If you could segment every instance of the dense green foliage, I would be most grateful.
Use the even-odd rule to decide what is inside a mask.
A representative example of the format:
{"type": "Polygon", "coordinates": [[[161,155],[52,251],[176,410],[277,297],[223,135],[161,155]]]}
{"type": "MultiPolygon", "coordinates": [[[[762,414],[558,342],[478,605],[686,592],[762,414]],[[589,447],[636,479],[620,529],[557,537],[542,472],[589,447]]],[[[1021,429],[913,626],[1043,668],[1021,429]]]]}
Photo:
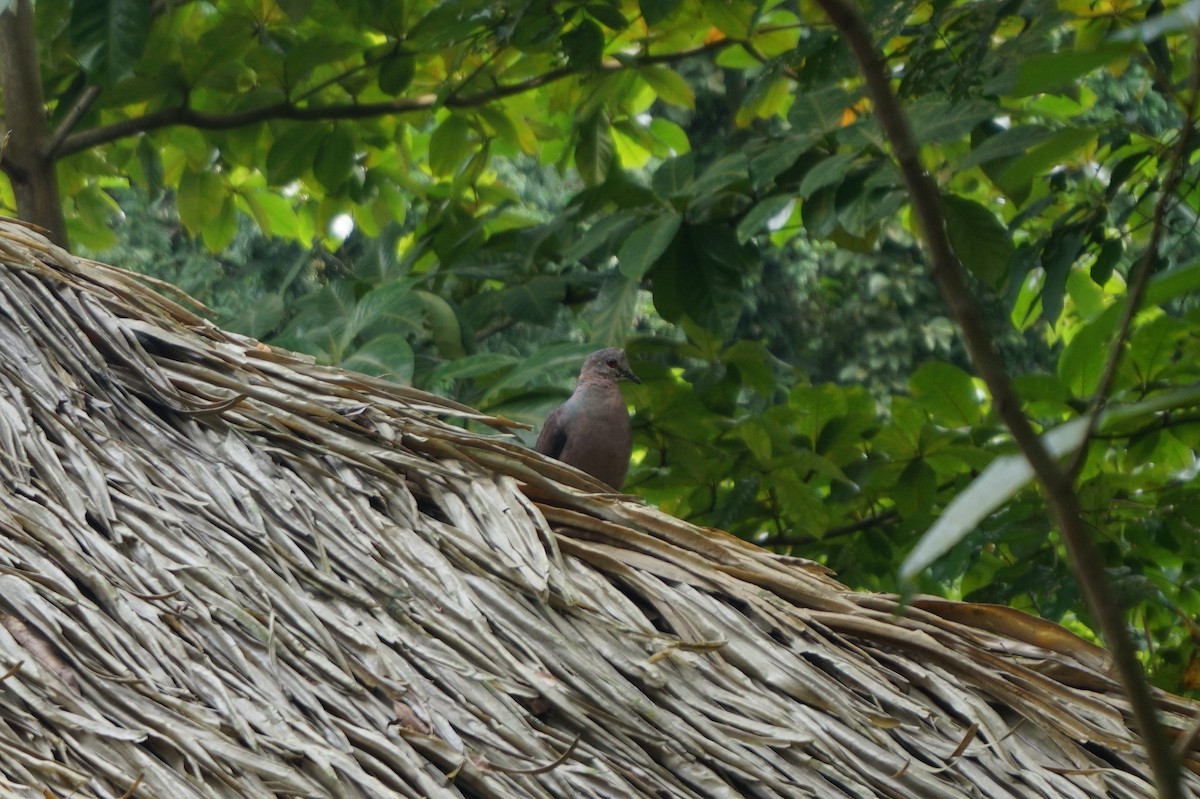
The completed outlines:
{"type": "MultiPolygon", "coordinates": [[[[93,98],[65,142],[60,172],[75,240],[97,250],[117,243],[109,221],[128,183],[177,208],[183,229],[140,245],[123,237],[117,263],[152,263],[215,306],[227,324],[325,360],[395,377],[534,424],[565,392],[585,351],[623,342],[645,383],[629,390],[637,439],[631,489],[673,513],[830,564],[852,586],[899,591],[896,566],[947,503],[1011,445],[948,322],[915,242],[907,194],[842,41],[809,4],[723,0],[472,1],[296,0],[250,4],[220,0],[169,5],[143,20],[130,0],[38,2],[45,86],[59,120],[91,90],[93,98]],[[250,228],[303,247],[256,243],[250,228]],[[354,222],[349,240],[334,233],[338,218],[354,222]]],[[[1050,429],[1088,408],[1117,334],[1128,277],[1144,254],[1172,151],[1187,126],[1193,41],[1186,15],[1157,1],[1010,0],[1006,2],[872,2],[865,9],[942,197],[951,243],[975,280],[1031,418],[1050,429]]],[[[1118,406],[1161,397],[1161,404],[1105,430],[1089,444],[1078,482],[1089,518],[1159,683],[1180,689],[1193,645],[1186,619],[1200,614],[1199,496],[1193,480],[1200,425],[1189,388],[1197,382],[1197,172],[1189,168],[1166,210],[1151,296],[1135,319],[1108,402],[1118,406]]],[[[1029,488],[1001,507],[920,578],[921,590],[1022,606],[1057,620],[1088,622],[1038,491],[1029,488]]]]}

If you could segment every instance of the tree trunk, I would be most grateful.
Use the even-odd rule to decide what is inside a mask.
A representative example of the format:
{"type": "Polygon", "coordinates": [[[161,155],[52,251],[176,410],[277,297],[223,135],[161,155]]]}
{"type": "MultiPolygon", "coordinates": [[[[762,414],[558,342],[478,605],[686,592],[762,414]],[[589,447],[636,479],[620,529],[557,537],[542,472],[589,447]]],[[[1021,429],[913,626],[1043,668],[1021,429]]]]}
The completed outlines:
{"type": "Polygon", "coordinates": [[[0,16],[0,89],[3,93],[4,123],[7,130],[0,166],[13,186],[19,216],[46,229],[51,240],[63,247],[69,246],[54,160],[49,145],[51,137],[46,116],[37,51],[32,0],[16,0],[12,7],[0,16]]]}

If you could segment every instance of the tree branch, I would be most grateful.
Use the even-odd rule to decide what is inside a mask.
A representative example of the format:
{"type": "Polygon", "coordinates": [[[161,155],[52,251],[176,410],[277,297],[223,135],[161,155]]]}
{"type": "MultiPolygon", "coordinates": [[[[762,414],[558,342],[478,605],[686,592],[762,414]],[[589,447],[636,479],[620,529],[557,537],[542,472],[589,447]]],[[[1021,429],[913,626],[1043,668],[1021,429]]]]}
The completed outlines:
{"type": "MultiPolygon", "coordinates": [[[[564,66],[519,82],[498,86],[470,95],[451,94],[443,98],[436,93],[375,103],[350,103],[327,105],[298,105],[288,101],[231,113],[206,113],[183,105],[165,109],[65,136],[55,149],[55,157],[60,158],[106,143],[168,127],[187,126],[205,130],[226,130],[273,120],[315,121],[370,118],[430,111],[440,106],[455,109],[475,108],[508,97],[525,93],[582,73],[573,68],[564,66]]],[[[594,71],[610,73],[647,66],[678,62],[737,44],[735,40],[723,39],[680,52],[645,56],[627,61],[607,60],[594,71]]]]}
{"type": "Polygon", "coordinates": [[[1083,522],[1079,501],[1069,474],[1050,456],[1025,416],[1010,379],[982,321],[983,316],[947,237],[937,186],[922,165],[914,135],[889,82],[887,65],[874,45],[862,19],[850,0],[817,0],[837,28],[858,63],[878,121],[892,147],[894,157],[902,172],[930,261],[932,275],[962,333],[969,354],[992,394],[994,407],[1032,467],[1045,492],[1050,510],[1060,531],[1090,609],[1110,647],[1145,746],[1156,786],[1162,799],[1182,799],[1178,761],[1157,716],[1153,698],[1125,624],[1122,611],[1108,585],[1099,556],[1083,522]]]}
{"type": "Polygon", "coordinates": [[[45,156],[55,161],[61,147],[70,132],[99,96],[101,90],[99,86],[92,85],[80,94],[71,108],[67,111],[58,127],[52,134],[47,146],[45,156]]]}

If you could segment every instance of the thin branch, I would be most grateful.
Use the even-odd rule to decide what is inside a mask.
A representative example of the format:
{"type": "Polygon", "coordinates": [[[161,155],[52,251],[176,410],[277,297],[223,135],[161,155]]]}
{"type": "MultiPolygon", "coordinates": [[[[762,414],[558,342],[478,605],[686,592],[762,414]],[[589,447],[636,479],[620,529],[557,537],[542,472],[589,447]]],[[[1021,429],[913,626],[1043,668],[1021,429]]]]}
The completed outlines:
{"type": "Polygon", "coordinates": [[[52,160],[56,159],[59,149],[68,135],[81,118],[87,112],[98,97],[101,91],[101,87],[93,85],[82,92],[64,116],[58,127],[52,134],[46,148],[45,157],[52,160]]]}
{"type": "MultiPolygon", "coordinates": [[[[187,126],[204,130],[225,130],[280,119],[314,121],[373,118],[382,116],[424,112],[443,106],[450,108],[474,108],[505,98],[525,93],[582,73],[575,68],[564,66],[519,82],[498,86],[474,94],[462,96],[452,94],[444,98],[434,94],[375,103],[349,103],[320,106],[300,106],[292,102],[283,102],[230,113],[206,113],[183,105],[165,109],[66,136],[55,149],[55,158],[64,157],[102,144],[168,127],[187,126]]],[[[652,65],[678,62],[738,44],[735,40],[723,39],[677,53],[644,56],[626,61],[607,59],[595,71],[610,73],[652,65]]]]}
{"type": "Polygon", "coordinates": [[[1124,623],[1123,612],[1108,585],[1099,556],[1083,522],[1079,500],[1070,477],[1049,454],[1021,409],[1021,404],[984,323],[977,300],[968,285],[963,268],[950,246],[940,205],[938,188],[921,163],[915,138],[890,84],[886,63],[872,41],[861,16],[849,0],[817,0],[841,34],[858,63],[879,122],[903,175],[929,258],[933,277],[962,333],[969,354],[992,394],[994,407],[1029,462],[1045,492],[1049,508],[1059,528],[1090,609],[1110,648],[1143,740],[1161,799],[1182,799],[1179,765],[1158,719],[1151,691],[1124,623]]]}
{"type": "Polygon", "coordinates": [[[1159,250],[1166,228],[1167,214],[1178,201],[1176,194],[1193,148],[1194,122],[1200,98],[1200,41],[1196,41],[1190,78],[1190,94],[1184,107],[1184,116],[1178,141],[1172,155],[1172,160],[1155,205],[1149,239],[1142,256],[1135,265],[1126,300],[1126,306],[1103,373],[1093,396],[1087,433],[1082,445],[1074,454],[1067,469],[1069,474],[1076,475],[1086,459],[1087,443],[1095,434],[1100,416],[1112,387],[1136,314],[1140,310],[1151,277],[1154,273],[1159,250]]]}

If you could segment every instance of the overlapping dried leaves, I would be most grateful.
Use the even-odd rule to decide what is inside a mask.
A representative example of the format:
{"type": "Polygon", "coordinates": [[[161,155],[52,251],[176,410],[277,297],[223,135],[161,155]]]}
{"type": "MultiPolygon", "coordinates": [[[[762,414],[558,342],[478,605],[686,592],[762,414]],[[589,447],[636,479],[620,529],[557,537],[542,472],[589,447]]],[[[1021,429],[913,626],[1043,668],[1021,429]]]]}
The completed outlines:
{"type": "MultiPolygon", "coordinates": [[[[415,390],[317,365],[222,331],[116,269],[74,260],[15,222],[0,226],[0,792],[53,797],[451,797],[1150,797],[1146,764],[1103,653],[1049,624],[1002,609],[923,600],[898,617],[892,597],[850,593],[811,564],[777,557],[716,531],[698,529],[630,500],[593,493],[600,486],[499,436],[466,432],[460,420],[490,421],[468,409],[415,390]]],[[[1196,706],[1164,695],[1163,714],[1180,739],[1187,736],[1196,706]]],[[[1198,789],[1194,755],[1187,780],[1198,789]]]]}

